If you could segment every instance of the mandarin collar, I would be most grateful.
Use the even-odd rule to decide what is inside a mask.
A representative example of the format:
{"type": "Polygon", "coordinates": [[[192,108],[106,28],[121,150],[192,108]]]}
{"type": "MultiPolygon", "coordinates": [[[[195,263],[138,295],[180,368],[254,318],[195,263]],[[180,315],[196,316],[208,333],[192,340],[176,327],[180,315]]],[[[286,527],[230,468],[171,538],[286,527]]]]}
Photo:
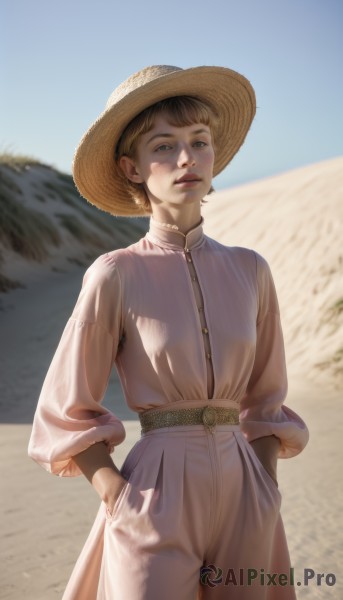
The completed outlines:
{"type": "Polygon", "coordinates": [[[185,234],[178,230],[167,226],[151,218],[150,219],[149,232],[145,235],[149,240],[158,245],[172,249],[179,250],[190,250],[201,245],[204,239],[203,225],[204,221],[202,216],[200,223],[185,234]]]}

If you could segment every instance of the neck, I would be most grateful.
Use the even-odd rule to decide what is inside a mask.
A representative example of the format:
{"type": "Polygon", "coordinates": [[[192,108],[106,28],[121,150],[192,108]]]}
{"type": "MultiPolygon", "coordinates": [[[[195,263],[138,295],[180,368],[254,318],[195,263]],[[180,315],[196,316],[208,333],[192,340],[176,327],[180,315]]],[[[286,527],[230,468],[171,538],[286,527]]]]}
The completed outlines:
{"type": "Polygon", "coordinates": [[[158,245],[174,250],[180,250],[193,249],[200,246],[204,240],[203,225],[203,219],[201,219],[200,223],[186,233],[183,233],[179,230],[175,229],[176,225],[167,224],[157,221],[156,221],[153,216],[150,219],[150,224],[148,233],[146,234],[149,240],[158,245]]]}
{"type": "Polygon", "coordinates": [[[199,224],[201,220],[200,204],[196,206],[183,206],[181,211],[179,207],[172,208],[172,207],[165,208],[167,207],[153,206],[152,209],[152,217],[155,222],[161,223],[170,228],[179,231],[184,234],[185,234],[199,224]]]}

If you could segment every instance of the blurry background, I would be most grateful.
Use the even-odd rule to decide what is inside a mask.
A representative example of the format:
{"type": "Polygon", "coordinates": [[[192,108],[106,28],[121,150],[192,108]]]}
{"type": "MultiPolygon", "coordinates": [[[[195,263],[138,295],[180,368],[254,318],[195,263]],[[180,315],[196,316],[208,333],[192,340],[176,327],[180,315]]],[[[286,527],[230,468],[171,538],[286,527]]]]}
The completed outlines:
{"type": "MultiPolygon", "coordinates": [[[[98,254],[126,245],[144,235],[148,220],[116,219],[91,207],[76,192],[70,173],[73,152],[84,132],[100,113],[113,89],[132,73],[150,64],[173,64],[178,66],[221,65],[237,70],[250,79],[257,93],[257,114],[245,144],[228,168],[213,181],[217,192],[209,197],[204,210],[206,233],[225,244],[252,247],[266,257],[271,266],[279,296],[291,387],[286,403],[303,417],[310,429],[310,441],[305,451],[293,459],[279,462],[279,485],[283,498],[282,509],[296,580],[301,580],[305,568],[337,576],[336,586],[316,585],[316,581],[297,588],[298,599],[342,600],[343,596],[342,574],[343,548],[339,526],[343,501],[341,460],[343,364],[343,263],[342,240],[343,206],[343,67],[343,3],[339,0],[237,0],[187,1],[43,0],[0,0],[0,335],[0,469],[5,491],[0,497],[1,531],[4,542],[1,546],[1,600],[59,600],[94,519],[99,500],[85,479],[68,480],[51,477],[26,457],[33,416],[42,383],[61,334],[78,295],[85,270],[98,254]]],[[[137,415],[127,409],[118,379],[113,373],[104,403],[123,420],[127,433],[126,441],[115,449],[114,459],[118,467],[139,435],[137,415]]]]}
{"type": "Polygon", "coordinates": [[[342,111],[343,101],[343,35],[343,3],[339,0],[216,0],[210,2],[145,0],[141,2],[121,2],[113,0],[29,0],[1,0],[0,33],[1,57],[0,151],[10,149],[17,153],[30,154],[69,173],[74,150],[84,132],[103,109],[112,90],[132,73],[150,64],[173,64],[184,68],[201,65],[216,65],[229,67],[242,73],[251,81],[256,91],[258,109],[256,118],[246,143],[231,165],[215,181],[216,189],[256,179],[339,155],[342,151],[343,127],[342,111]]]}

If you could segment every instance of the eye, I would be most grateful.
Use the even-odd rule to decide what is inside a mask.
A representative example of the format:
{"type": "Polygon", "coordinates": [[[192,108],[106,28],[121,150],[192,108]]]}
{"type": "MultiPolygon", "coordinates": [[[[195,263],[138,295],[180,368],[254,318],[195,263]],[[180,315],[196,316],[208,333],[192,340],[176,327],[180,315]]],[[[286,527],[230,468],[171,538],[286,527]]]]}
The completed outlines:
{"type": "Polygon", "coordinates": [[[155,148],[154,152],[162,151],[166,151],[171,149],[173,147],[167,144],[162,144],[160,145],[156,148],[155,148]]]}
{"type": "Polygon", "coordinates": [[[207,143],[203,141],[199,141],[201,140],[194,142],[193,146],[194,145],[196,147],[203,147],[207,146],[207,143]]]}

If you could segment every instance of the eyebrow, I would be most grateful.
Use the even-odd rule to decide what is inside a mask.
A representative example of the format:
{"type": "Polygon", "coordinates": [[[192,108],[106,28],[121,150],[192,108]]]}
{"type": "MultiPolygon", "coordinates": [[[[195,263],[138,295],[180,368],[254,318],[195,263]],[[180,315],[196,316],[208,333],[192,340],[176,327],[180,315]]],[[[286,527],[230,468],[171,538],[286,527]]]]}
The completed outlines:
{"type": "MultiPolygon", "coordinates": [[[[168,133],[158,133],[149,138],[146,143],[148,144],[152,141],[157,138],[163,137],[164,138],[170,138],[174,137],[174,134],[168,133]]],[[[202,128],[192,132],[192,135],[197,135],[202,134],[204,133],[209,135],[211,133],[207,130],[202,128]]]]}

